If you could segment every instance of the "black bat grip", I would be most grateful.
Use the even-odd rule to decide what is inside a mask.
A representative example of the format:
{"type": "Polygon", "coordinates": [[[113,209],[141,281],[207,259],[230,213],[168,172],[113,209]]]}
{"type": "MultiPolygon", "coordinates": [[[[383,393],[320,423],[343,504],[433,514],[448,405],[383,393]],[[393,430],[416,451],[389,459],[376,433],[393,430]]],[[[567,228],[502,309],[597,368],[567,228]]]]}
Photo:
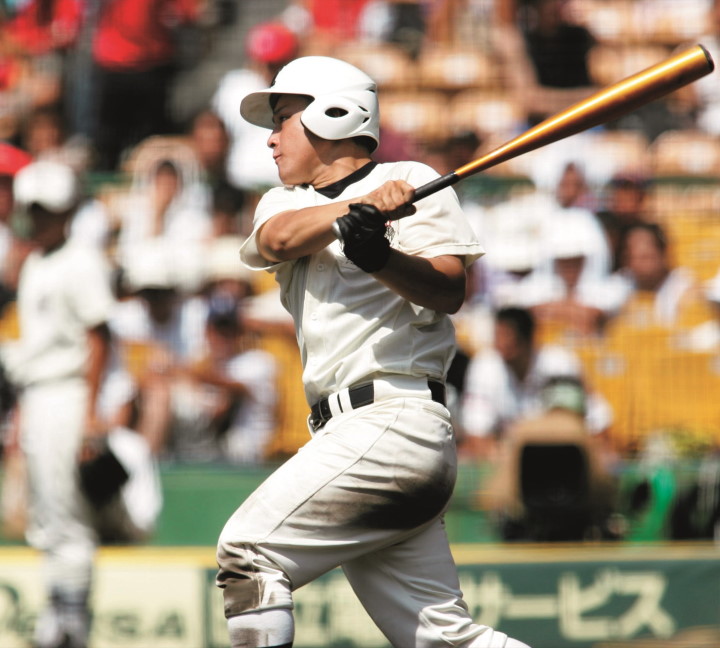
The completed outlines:
{"type": "Polygon", "coordinates": [[[421,186],[415,190],[411,203],[414,203],[456,183],[461,179],[454,171],[437,178],[421,186]]]}

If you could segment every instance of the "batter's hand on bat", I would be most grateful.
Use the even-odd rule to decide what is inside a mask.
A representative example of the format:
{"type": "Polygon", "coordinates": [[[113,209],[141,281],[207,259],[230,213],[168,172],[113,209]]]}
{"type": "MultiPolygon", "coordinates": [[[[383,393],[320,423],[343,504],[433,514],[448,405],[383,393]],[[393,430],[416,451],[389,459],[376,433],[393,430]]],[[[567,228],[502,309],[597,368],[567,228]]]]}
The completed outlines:
{"type": "Polygon", "coordinates": [[[333,226],[333,230],[343,246],[343,251],[346,257],[358,267],[366,272],[371,273],[379,271],[385,266],[390,255],[390,248],[389,241],[386,236],[386,215],[375,206],[362,203],[354,203],[349,206],[349,212],[336,220],[333,226]]]}
{"type": "Polygon", "coordinates": [[[384,222],[401,218],[414,214],[416,210],[415,206],[411,204],[415,192],[415,188],[404,180],[393,180],[385,183],[377,189],[363,197],[357,200],[358,203],[370,205],[376,208],[382,215],[384,222]]]}

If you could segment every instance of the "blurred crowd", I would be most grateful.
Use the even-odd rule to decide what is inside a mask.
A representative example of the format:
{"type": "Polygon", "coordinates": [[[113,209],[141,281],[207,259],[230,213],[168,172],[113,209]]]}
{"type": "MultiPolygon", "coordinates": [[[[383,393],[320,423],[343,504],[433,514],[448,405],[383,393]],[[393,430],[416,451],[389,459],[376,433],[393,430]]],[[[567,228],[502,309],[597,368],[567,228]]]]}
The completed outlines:
{"type": "MultiPolygon", "coordinates": [[[[156,457],[168,461],[255,464],[292,454],[308,435],[295,413],[305,411],[295,333],[269,277],[241,267],[237,249],[250,230],[255,202],[278,180],[263,130],[241,121],[238,106],[245,94],[266,87],[282,64],[301,54],[338,55],[366,70],[379,82],[383,130],[377,160],[419,159],[445,174],[599,88],[699,41],[720,61],[720,1],[598,0],[288,0],[272,20],[253,24],[244,36],[243,58],[231,62],[201,110],[182,122],[173,117],[169,96],[183,66],[201,64],[208,51],[208,35],[228,29],[229,3],[210,0],[17,0],[0,5],[0,286],[2,345],[10,349],[18,337],[15,306],[20,270],[32,248],[27,221],[14,205],[13,177],[31,162],[50,161],[72,168],[83,189],[69,229],[69,242],[98,249],[108,263],[115,304],[110,322],[114,359],[103,385],[108,426],[123,425],[146,437],[156,457]]],[[[720,443],[720,408],[711,394],[720,381],[720,230],[712,221],[720,206],[720,85],[715,74],[625,117],[457,184],[458,194],[488,253],[473,266],[466,304],[456,316],[459,349],[449,377],[461,456],[466,460],[517,465],[520,439],[541,439],[588,453],[594,501],[604,520],[612,506],[608,481],[623,460],[656,456],[659,435],[666,453],[712,460],[720,443]],[[690,394],[697,402],[676,404],[690,394]]],[[[523,537],[513,514],[522,495],[497,482],[485,504],[501,512],[507,538],[523,537]]]]}

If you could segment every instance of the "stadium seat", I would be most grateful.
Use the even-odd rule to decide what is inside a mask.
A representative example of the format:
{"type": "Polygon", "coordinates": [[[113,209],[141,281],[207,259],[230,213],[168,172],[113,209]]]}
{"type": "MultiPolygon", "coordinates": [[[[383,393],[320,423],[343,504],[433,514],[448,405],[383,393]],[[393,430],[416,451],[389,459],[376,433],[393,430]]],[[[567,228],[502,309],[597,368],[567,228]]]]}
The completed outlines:
{"type": "Polygon", "coordinates": [[[681,177],[671,180],[658,177],[658,182],[654,183],[650,190],[649,196],[650,200],[650,213],[655,214],[658,221],[666,226],[671,223],[680,220],[685,216],[703,217],[714,216],[720,208],[720,177],[717,182],[689,182],[681,177]]]}
{"type": "Polygon", "coordinates": [[[637,25],[639,37],[643,42],[667,45],[674,47],[691,41],[711,28],[709,17],[709,3],[703,0],[687,1],[681,2],[650,2],[634,3],[635,24],[637,25]]]}
{"type": "Polygon", "coordinates": [[[680,45],[707,31],[707,3],[703,1],[665,2],[634,2],[626,0],[584,0],[573,5],[579,21],[592,31],[598,40],[604,44],[659,44],[669,46],[680,45]]]}
{"type": "Polygon", "coordinates": [[[384,93],[380,99],[380,106],[381,124],[385,125],[399,133],[407,135],[421,141],[429,141],[447,137],[447,102],[445,96],[440,92],[422,91],[424,92],[400,92],[384,93]]]}
{"type": "Polygon", "coordinates": [[[463,46],[431,46],[423,49],[418,59],[418,70],[420,87],[431,90],[454,91],[470,89],[484,89],[497,87],[500,80],[497,72],[499,67],[488,55],[474,48],[463,46]]]}
{"type": "Polygon", "coordinates": [[[460,92],[454,96],[450,104],[451,122],[454,126],[461,129],[466,128],[482,134],[491,135],[496,139],[501,139],[505,141],[521,132],[525,124],[525,117],[523,109],[510,94],[497,91],[493,91],[469,89],[460,92]]]}
{"type": "Polygon", "coordinates": [[[641,39],[639,31],[640,27],[634,17],[633,8],[634,3],[630,3],[625,0],[584,0],[586,1],[574,4],[574,8],[576,20],[590,30],[595,37],[602,43],[609,44],[627,43],[636,42],[641,39]]]}
{"type": "Polygon", "coordinates": [[[285,335],[270,332],[260,336],[259,347],[272,354],[278,364],[277,381],[278,396],[277,401],[277,429],[267,449],[267,458],[272,459],[284,458],[293,454],[310,439],[306,421],[309,411],[302,382],[302,367],[296,342],[285,335]]]}
{"type": "Polygon", "coordinates": [[[645,177],[650,171],[649,141],[643,133],[631,130],[602,130],[593,133],[589,148],[592,152],[592,159],[604,161],[602,165],[608,169],[606,175],[613,175],[617,173],[629,173],[645,177]]]}
{"type": "Polygon", "coordinates": [[[605,86],[612,84],[664,60],[670,55],[670,49],[663,46],[650,44],[620,45],[601,44],[594,46],[590,52],[588,62],[591,78],[596,85],[605,86]]]}
{"type": "Polygon", "coordinates": [[[651,159],[653,167],[653,174],[657,178],[712,179],[717,180],[720,176],[720,138],[695,130],[674,130],[663,133],[656,138],[651,147],[651,159]]]}
{"type": "Polygon", "coordinates": [[[671,430],[677,435],[685,438],[689,444],[695,441],[705,445],[717,445],[720,439],[720,357],[715,353],[704,353],[667,349],[648,360],[648,364],[638,374],[639,385],[636,390],[637,426],[638,431],[647,433],[657,430],[671,430]]]}
{"type": "Polygon", "coordinates": [[[672,214],[667,218],[665,226],[669,237],[672,243],[672,252],[673,260],[676,265],[690,268],[699,280],[707,280],[716,275],[720,266],[720,224],[716,219],[715,212],[693,212],[685,214],[678,212],[673,216],[672,214]]]}
{"type": "Polygon", "coordinates": [[[620,448],[625,444],[625,440],[631,436],[630,431],[632,410],[631,405],[631,377],[628,360],[622,348],[612,346],[601,341],[579,345],[573,349],[581,361],[583,372],[583,377],[588,390],[599,393],[608,401],[613,413],[613,421],[610,433],[613,443],[620,448]]]}
{"type": "Polygon", "coordinates": [[[352,64],[364,71],[375,80],[379,88],[390,90],[407,90],[417,87],[418,79],[417,66],[407,53],[399,47],[388,44],[357,42],[352,42],[341,46],[336,52],[335,56],[352,64]]]}

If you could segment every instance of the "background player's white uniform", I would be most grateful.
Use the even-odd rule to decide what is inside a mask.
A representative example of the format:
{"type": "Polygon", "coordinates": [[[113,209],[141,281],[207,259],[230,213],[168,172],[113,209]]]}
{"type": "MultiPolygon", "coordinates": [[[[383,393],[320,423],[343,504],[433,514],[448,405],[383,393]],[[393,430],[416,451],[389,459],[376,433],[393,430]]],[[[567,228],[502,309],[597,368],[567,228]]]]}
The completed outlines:
{"type": "Polygon", "coordinates": [[[87,499],[80,493],[77,476],[77,458],[86,422],[88,391],[85,377],[88,347],[86,337],[87,331],[107,321],[114,303],[110,287],[109,268],[98,251],[89,247],[67,243],[59,249],[45,255],[35,252],[27,258],[21,273],[18,294],[18,309],[22,337],[16,348],[8,348],[5,360],[13,382],[21,387],[20,408],[21,442],[27,459],[31,492],[27,539],[32,546],[43,552],[45,559],[43,571],[50,593],[80,604],[90,588],[93,561],[97,540],[87,499]]]}
{"type": "MultiPolygon", "coordinates": [[[[388,180],[403,179],[417,187],[438,175],[420,163],[405,162],[363,167],[347,179],[318,191],[308,186],[272,189],[259,202],[253,233],[241,249],[241,259],[252,267],[273,270],[281,287],[283,302],[295,319],[304,367],[304,382],[309,404],[327,396],[332,417],[294,457],[279,468],[232,516],[220,537],[218,583],[224,590],[227,616],[231,617],[251,609],[292,607],[290,592],[340,564],[371,617],[395,646],[488,646],[497,632],[473,623],[463,602],[441,517],[453,489],[456,472],[455,444],[448,410],[432,398],[428,380],[443,381],[454,351],[454,332],[448,316],[410,303],[345,258],[337,241],[310,257],[269,266],[256,251],[257,229],[276,213],[362,196],[388,180]],[[375,402],[354,409],[348,388],[373,381],[375,402]]],[[[393,247],[417,256],[459,255],[468,265],[483,253],[451,190],[445,190],[420,202],[415,215],[393,223],[393,247]]]]}

